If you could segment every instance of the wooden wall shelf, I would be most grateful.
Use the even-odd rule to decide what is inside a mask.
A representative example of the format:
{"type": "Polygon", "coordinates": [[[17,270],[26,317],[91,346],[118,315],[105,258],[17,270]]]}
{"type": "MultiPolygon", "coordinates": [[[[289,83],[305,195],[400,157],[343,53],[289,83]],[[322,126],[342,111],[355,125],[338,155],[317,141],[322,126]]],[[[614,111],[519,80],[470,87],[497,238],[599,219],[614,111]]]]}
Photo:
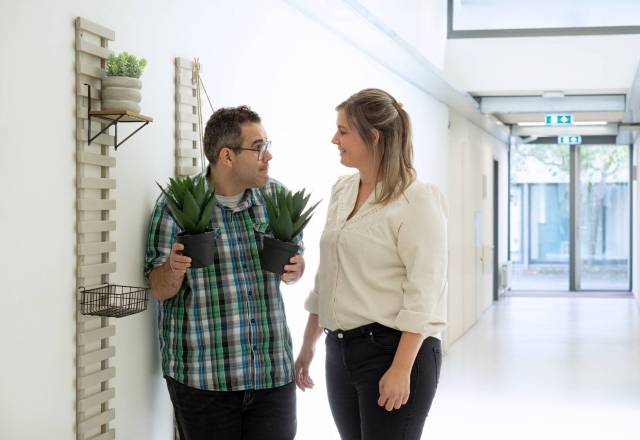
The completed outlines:
{"type": "Polygon", "coordinates": [[[115,151],[123,143],[148,124],[153,121],[152,117],[147,116],[127,110],[109,110],[91,111],[91,85],[85,84],[88,89],[88,116],[87,143],[90,144],[99,136],[107,132],[109,128],[113,126],[115,131],[114,140],[114,145],[115,151]],[[120,142],[118,142],[118,123],[142,123],[139,127],[120,142]],[[91,118],[95,118],[110,122],[92,137],[91,135],[91,118]]]}

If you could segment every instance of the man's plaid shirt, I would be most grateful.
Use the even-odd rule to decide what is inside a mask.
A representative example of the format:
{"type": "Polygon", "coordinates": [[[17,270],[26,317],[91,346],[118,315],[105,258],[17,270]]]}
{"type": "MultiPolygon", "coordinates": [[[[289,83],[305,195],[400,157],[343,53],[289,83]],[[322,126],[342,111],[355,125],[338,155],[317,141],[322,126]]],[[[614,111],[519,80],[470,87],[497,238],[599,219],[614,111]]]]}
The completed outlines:
{"type": "MultiPolygon", "coordinates": [[[[269,218],[259,189],[246,190],[238,206],[232,210],[216,203],[210,227],[220,232],[215,245],[215,263],[205,268],[188,269],[185,280],[176,296],[160,303],[158,321],[163,373],[188,386],[200,389],[220,391],[275,388],[294,381],[294,370],[291,337],[286,323],[285,310],[280,290],[280,276],[261,270],[259,255],[261,248],[261,238],[267,231],[269,218]]],[[[179,227],[167,206],[165,197],[161,196],[156,203],[150,222],[144,272],[147,279],[151,270],[165,263],[178,233],[179,227]]],[[[268,193],[283,185],[271,179],[264,188],[268,193]]]]}

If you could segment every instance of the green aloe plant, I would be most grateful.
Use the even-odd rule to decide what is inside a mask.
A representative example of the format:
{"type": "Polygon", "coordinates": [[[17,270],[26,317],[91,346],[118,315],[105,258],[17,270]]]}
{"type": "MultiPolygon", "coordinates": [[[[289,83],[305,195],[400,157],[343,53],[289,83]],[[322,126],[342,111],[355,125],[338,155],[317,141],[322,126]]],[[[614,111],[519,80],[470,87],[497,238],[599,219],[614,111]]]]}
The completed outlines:
{"type": "Polygon", "coordinates": [[[269,225],[276,239],[287,242],[290,242],[301,232],[311,219],[314,210],[320,202],[320,201],[305,211],[304,210],[309,200],[311,194],[305,195],[304,189],[295,193],[278,187],[273,193],[269,194],[262,189],[262,195],[265,200],[269,219],[269,225]]]}
{"type": "Polygon", "coordinates": [[[166,197],[168,205],[176,220],[185,233],[191,235],[199,234],[205,232],[213,214],[213,206],[215,199],[213,192],[205,186],[205,178],[179,177],[175,179],[171,178],[166,190],[157,182],[156,183],[166,197]]]}
{"type": "Polygon", "coordinates": [[[147,63],[146,59],[142,58],[138,60],[136,56],[125,51],[118,54],[119,55],[111,54],[107,59],[105,72],[107,76],[122,76],[136,78],[140,77],[147,63]]]}

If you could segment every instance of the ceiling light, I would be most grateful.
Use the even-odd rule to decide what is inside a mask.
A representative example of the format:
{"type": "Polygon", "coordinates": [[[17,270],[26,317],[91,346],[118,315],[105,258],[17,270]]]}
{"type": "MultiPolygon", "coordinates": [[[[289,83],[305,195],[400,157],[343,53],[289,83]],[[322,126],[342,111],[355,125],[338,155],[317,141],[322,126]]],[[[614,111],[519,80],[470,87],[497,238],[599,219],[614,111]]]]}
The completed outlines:
{"type": "Polygon", "coordinates": [[[542,93],[542,97],[545,98],[564,98],[565,96],[564,92],[562,91],[545,91],[542,93]]]}
{"type": "Polygon", "coordinates": [[[572,125],[581,126],[601,125],[607,125],[608,122],[606,121],[582,121],[578,122],[574,121],[572,125]]]}
{"type": "Polygon", "coordinates": [[[517,125],[520,126],[544,126],[547,125],[543,122],[518,122],[517,125]]]}
{"type": "MultiPolygon", "coordinates": [[[[570,125],[566,125],[567,127],[572,125],[575,126],[601,126],[609,124],[607,121],[583,121],[575,122],[575,121],[570,125]]],[[[520,126],[545,126],[548,125],[544,122],[518,122],[517,125],[520,126]]]]}

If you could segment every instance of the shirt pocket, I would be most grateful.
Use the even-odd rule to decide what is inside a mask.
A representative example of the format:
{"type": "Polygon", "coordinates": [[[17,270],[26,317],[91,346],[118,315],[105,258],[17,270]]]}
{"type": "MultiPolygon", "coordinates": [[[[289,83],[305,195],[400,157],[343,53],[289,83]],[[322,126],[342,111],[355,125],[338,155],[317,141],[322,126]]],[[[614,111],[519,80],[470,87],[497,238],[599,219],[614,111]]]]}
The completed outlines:
{"type": "Polygon", "coordinates": [[[269,222],[260,222],[258,221],[253,224],[254,233],[256,238],[256,242],[261,253],[262,249],[262,241],[263,237],[273,237],[273,233],[269,227],[269,222]]]}

